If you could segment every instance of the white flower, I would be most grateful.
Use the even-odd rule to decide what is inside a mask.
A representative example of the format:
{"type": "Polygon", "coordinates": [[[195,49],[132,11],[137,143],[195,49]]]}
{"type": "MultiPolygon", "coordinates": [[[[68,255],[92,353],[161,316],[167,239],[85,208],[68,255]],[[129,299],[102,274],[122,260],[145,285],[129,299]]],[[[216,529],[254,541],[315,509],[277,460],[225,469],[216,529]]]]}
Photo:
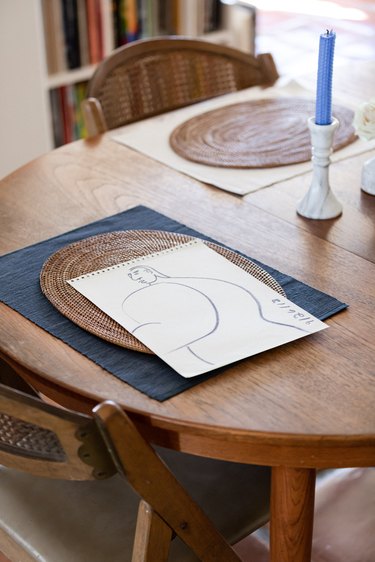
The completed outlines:
{"type": "Polygon", "coordinates": [[[356,111],[354,116],[353,125],[355,127],[357,135],[364,140],[371,140],[375,138],[375,98],[371,98],[369,101],[361,104],[356,111]]]}

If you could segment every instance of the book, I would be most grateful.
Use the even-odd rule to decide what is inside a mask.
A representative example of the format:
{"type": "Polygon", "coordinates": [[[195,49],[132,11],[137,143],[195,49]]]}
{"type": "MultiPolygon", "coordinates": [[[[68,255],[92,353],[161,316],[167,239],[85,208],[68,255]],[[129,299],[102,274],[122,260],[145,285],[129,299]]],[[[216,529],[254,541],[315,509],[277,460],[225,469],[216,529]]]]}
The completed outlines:
{"type": "Polygon", "coordinates": [[[195,239],[190,242],[163,251],[125,262],[69,280],[68,283],[136,337],[181,375],[190,378],[322,330],[328,326],[210,248],[200,240],[195,239]]]}
{"type": "Polygon", "coordinates": [[[136,0],[126,0],[124,8],[124,15],[126,23],[126,42],[130,42],[136,40],[138,37],[138,21],[137,4],[136,0]]]}
{"type": "Polygon", "coordinates": [[[57,52],[57,46],[55,40],[54,26],[53,7],[53,2],[47,0],[43,0],[42,4],[43,24],[44,28],[45,48],[47,64],[47,70],[50,75],[58,71],[57,52]]]}
{"type": "Polygon", "coordinates": [[[66,70],[67,66],[65,48],[65,44],[63,24],[63,12],[60,0],[43,0],[42,5],[43,22],[45,41],[45,47],[47,63],[47,70],[49,74],[54,74],[66,70]]]}
{"type": "Polygon", "coordinates": [[[102,55],[105,56],[109,55],[115,47],[114,31],[113,12],[113,4],[112,0],[100,0],[101,13],[102,33],[103,43],[102,48],[103,50],[102,55]]]}
{"type": "Polygon", "coordinates": [[[61,102],[59,89],[56,88],[49,91],[50,103],[51,109],[52,127],[53,135],[54,147],[58,147],[64,145],[64,133],[63,118],[61,102]]]}
{"type": "Polygon", "coordinates": [[[77,68],[81,66],[79,34],[77,6],[77,0],[65,0],[62,2],[63,12],[63,23],[65,43],[66,60],[69,69],[77,68]]]}
{"type": "Polygon", "coordinates": [[[82,82],[75,84],[74,88],[75,92],[75,108],[76,130],[76,139],[83,138],[87,137],[87,133],[83,117],[81,106],[82,102],[86,97],[87,86],[87,82],[82,82]]]}
{"type": "Polygon", "coordinates": [[[221,5],[220,0],[204,0],[204,11],[203,32],[206,33],[216,31],[220,28],[221,22],[220,16],[222,3],[221,5]]]}
{"type": "Polygon", "coordinates": [[[89,41],[90,63],[95,64],[101,61],[103,57],[103,42],[102,31],[101,8],[100,0],[86,0],[87,15],[88,35],[89,41]]]}
{"type": "Polygon", "coordinates": [[[114,0],[114,16],[115,26],[116,46],[118,47],[127,44],[127,26],[125,8],[125,0],[114,0]]]}
{"type": "Polygon", "coordinates": [[[179,35],[190,37],[196,37],[200,34],[201,28],[200,30],[199,18],[201,14],[202,0],[191,0],[188,2],[185,0],[178,0],[178,10],[179,16],[178,23],[179,27],[177,31],[179,35]]]}
{"type": "Polygon", "coordinates": [[[89,45],[88,28],[87,15],[86,4],[86,0],[77,0],[77,13],[78,25],[79,37],[80,59],[81,66],[86,66],[90,64],[90,54],[89,45]]]}
{"type": "Polygon", "coordinates": [[[63,132],[64,144],[71,143],[74,139],[74,102],[71,85],[66,85],[59,88],[59,93],[61,109],[62,118],[63,132]]]}

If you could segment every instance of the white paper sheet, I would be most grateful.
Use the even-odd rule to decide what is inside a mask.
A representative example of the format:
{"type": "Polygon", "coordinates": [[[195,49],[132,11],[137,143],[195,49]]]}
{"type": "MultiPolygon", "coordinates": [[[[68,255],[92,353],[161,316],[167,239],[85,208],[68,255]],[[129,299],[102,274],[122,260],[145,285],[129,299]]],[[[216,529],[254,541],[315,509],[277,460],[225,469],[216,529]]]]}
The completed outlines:
{"type": "Polygon", "coordinates": [[[180,374],[185,377],[192,377],[297,339],[326,328],[325,324],[274,291],[200,241],[193,241],[168,250],[130,261],[68,281],[71,285],[141,341],[180,374]]]}
{"type": "MultiPolygon", "coordinates": [[[[282,97],[302,97],[314,99],[314,93],[304,88],[295,81],[284,82],[280,80],[276,86],[265,89],[254,87],[215,98],[190,106],[128,125],[124,127],[111,138],[115,141],[128,146],[192,177],[238,195],[244,195],[273,184],[306,173],[312,169],[311,162],[264,169],[240,169],[216,167],[197,163],[186,160],[175,153],[169,144],[169,136],[176,127],[192,117],[223,106],[255,99],[282,97]]],[[[368,142],[359,140],[342,149],[334,152],[331,157],[332,161],[338,161],[352,155],[368,151],[375,147],[375,141],[368,142]]],[[[335,103],[345,102],[346,107],[354,108],[346,99],[335,96],[335,103]]]]}

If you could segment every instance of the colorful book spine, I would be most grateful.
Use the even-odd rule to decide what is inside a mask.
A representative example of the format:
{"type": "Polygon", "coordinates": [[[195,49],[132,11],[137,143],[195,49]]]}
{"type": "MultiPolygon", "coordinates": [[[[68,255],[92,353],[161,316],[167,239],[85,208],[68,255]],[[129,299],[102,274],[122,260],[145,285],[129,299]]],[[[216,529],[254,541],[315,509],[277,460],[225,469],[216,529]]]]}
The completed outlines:
{"type": "Polygon", "coordinates": [[[86,0],[77,0],[77,12],[78,24],[79,36],[80,56],[81,66],[86,66],[90,64],[90,54],[89,45],[88,28],[87,15],[86,4],[86,0]]]}
{"type": "Polygon", "coordinates": [[[63,14],[63,20],[65,43],[65,49],[67,65],[70,70],[81,66],[80,49],[79,32],[77,6],[77,0],[65,0],[62,2],[63,14]]]}
{"type": "Polygon", "coordinates": [[[50,91],[50,97],[51,113],[53,132],[54,145],[57,147],[81,138],[85,138],[86,132],[81,107],[82,100],[86,97],[87,82],[81,82],[75,84],[56,88],[50,91]]]}
{"type": "Polygon", "coordinates": [[[136,0],[125,0],[125,13],[124,13],[126,24],[126,35],[127,43],[138,39],[138,31],[139,33],[138,25],[138,21],[137,4],[136,0]]]}
{"type": "Polygon", "coordinates": [[[103,57],[103,45],[100,0],[86,0],[88,35],[89,41],[90,63],[95,64],[101,61],[103,57]]]}

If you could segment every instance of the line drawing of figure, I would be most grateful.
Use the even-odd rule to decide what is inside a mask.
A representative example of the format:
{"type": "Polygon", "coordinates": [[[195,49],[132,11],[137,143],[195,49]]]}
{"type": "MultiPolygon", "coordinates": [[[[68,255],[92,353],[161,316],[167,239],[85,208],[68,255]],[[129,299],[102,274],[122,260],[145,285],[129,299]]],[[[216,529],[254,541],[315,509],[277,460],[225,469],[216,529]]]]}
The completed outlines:
{"type": "MultiPolygon", "coordinates": [[[[258,326],[266,338],[280,332],[280,329],[301,331],[306,334],[310,331],[290,323],[273,320],[265,317],[260,300],[246,287],[228,280],[212,277],[183,276],[183,277],[167,275],[146,264],[130,266],[127,276],[141,287],[128,294],[122,303],[122,310],[130,322],[130,332],[139,338],[138,334],[157,335],[164,353],[173,354],[179,353],[182,360],[184,354],[204,364],[215,365],[216,359],[211,349],[211,355],[206,343],[217,336],[218,345],[222,345],[224,335],[230,332],[235,314],[241,314],[241,322],[248,322],[249,327],[258,326]],[[225,288],[225,300],[223,296],[223,288],[225,288]],[[193,320],[199,317],[199,323],[193,320]],[[186,320],[193,319],[192,323],[186,320]]],[[[243,330],[244,341],[246,341],[246,330],[243,330]]]]}

